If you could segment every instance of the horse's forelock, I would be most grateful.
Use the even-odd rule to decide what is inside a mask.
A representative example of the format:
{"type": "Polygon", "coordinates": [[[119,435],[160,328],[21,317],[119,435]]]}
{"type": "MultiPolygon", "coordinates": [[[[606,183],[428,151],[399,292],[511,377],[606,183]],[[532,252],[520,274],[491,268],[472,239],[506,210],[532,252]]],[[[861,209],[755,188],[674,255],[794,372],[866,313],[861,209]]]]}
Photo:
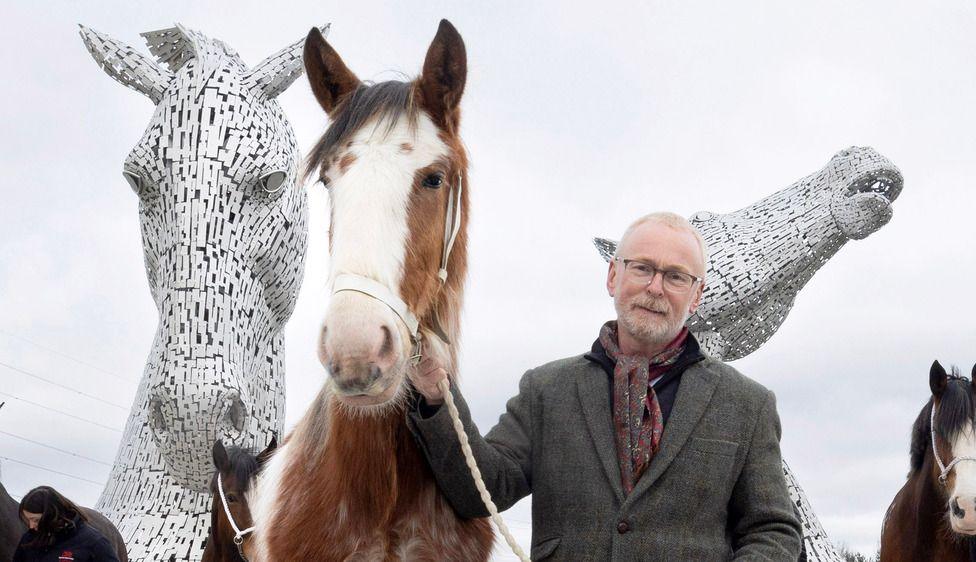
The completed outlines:
{"type": "Polygon", "coordinates": [[[332,123],[312,150],[306,162],[303,176],[305,180],[313,176],[323,163],[331,157],[337,148],[347,141],[366,124],[374,121],[387,123],[386,133],[391,132],[402,119],[406,118],[411,130],[415,130],[420,111],[414,102],[414,82],[387,81],[373,84],[364,83],[340,102],[332,117],[332,123]]]}
{"type": "Polygon", "coordinates": [[[948,383],[940,399],[935,421],[935,428],[937,435],[950,442],[954,440],[960,432],[971,427],[976,419],[976,406],[973,399],[972,386],[968,379],[960,377],[958,367],[952,366],[950,373],[948,383]]]}
{"type": "MultiPolygon", "coordinates": [[[[240,447],[232,446],[226,449],[228,458],[231,468],[228,474],[232,474],[236,481],[237,489],[245,492],[249,490],[253,483],[253,478],[260,468],[257,459],[257,455],[252,451],[240,447]]],[[[210,488],[214,494],[217,490],[217,476],[220,472],[218,468],[211,479],[210,488]]],[[[229,491],[225,487],[225,492],[229,491]]]]}

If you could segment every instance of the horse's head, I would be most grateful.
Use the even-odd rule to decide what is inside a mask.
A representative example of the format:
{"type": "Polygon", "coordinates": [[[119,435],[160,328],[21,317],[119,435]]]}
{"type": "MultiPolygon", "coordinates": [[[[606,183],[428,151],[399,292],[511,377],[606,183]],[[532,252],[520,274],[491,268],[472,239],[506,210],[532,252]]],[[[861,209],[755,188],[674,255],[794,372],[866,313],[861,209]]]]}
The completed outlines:
{"type": "MultiPolygon", "coordinates": [[[[947,507],[947,517],[952,531],[965,535],[976,535],[976,406],[976,388],[972,380],[957,376],[956,368],[948,375],[939,362],[935,361],[930,370],[930,384],[932,395],[930,403],[920,416],[919,422],[929,430],[919,432],[920,441],[927,439],[927,443],[913,443],[913,464],[923,470],[924,459],[931,458],[928,468],[930,477],[943,494],[947,507]],[[927,445],[928,450],[926,457],[922,457],[916,450],[927,445]]],[[[976,365],[972,374],[976,380],[976,365]]]]}
{"type": "MultiPolygon", "coordinates": [[[[213,497],[211,509],[211,527],[203,557],[204,562],[227,562],[243,560],[235,541],[236,532],[234,525],[241,531],[250,528],[253,522],[247,495],[255,481],[257,474],[270,459],[277,447],[277,440],[273,435],[270,443],[263,451],[257,454],[237,447],[226,449],[220,440],[215,441],[212,451],[214,467],[216,468],[210,483],[210,491],[213,497]],[[233,519],[233,525],[227,516],[228,511],[233,519]]],[[[242,544],[246,545],[246,536],[242,544]]]]}
{"type": "Polygon", "coordinates": [[[116,40],[84,27],[80,32],[93,57],[110,76],[149,97],[157,106],[147,129],[125,160],[122,174],[138,197],[146,272],[160,318],[155,341],[146,369],[147,393],[142,396],[150,430],[171,476],[188,488],[204,491],[209,475],[209,444],[221,438],[236,442],[266,439],[281,410],[281,368],[284,324],[292,312],[302,276],[306,241],[307,195],[297,184],[299,152],[292,130],[275,98],[302,73],[300,40],[249,69],[226,44],[179,26],[145,34],[150,50],[165,67],[116,40]]]}
{"type": "Polygon", "coordinates": [[[344,405],[367,413],[394,403],[405,387],[405,373],[415,352],[410,317],[418,319],[424,354],[437,353],[446,365],[454,365],[454,351],[433,333],[456,337],[459,300],[465,272],[465,232],[467,216],[466,156],[459,134],[459,104],[466,80],[466,58],[463,40],[451,23],[443,20],[427,53],[421,75],[412,82],[362,83],[315,28],[307,36],[304,60],[314,95],[333,121],[311,154],[307,170],[317,175],[329,190],[331,203],[330,276],[334,291],[321,328],[318,355],[330,376],[334,392],[344,405]],[[453,252],[449,241],[456,232],[453,252]]]}
{"type": "Polygon", "coordinates": [[[836,153],[822,171],[819,179],[826,179],[831,214],[839,230],[849,239],[863,239],[888,223],[892,216],[892,203],[899,195],[903,186],[903,178],[897,167],[888,159],[869,147],[851,147],[836,153]]]}

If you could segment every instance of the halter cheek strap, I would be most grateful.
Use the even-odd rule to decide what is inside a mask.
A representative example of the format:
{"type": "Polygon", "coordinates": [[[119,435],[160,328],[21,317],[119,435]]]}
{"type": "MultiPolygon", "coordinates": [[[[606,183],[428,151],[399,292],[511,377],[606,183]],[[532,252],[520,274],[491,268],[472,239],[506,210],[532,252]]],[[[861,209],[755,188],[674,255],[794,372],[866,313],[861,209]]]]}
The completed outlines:
{"type": "Polygon", "coordinates": [[[939,482],[944,486],[946,483],[948,475],[955,466],[957,464],[962,461],[972,461],[976,462],[976,457],[970,456],[955,457],[948,465],[944,465],[938,453],[936,446],[935,425],[934,421],[936,408],[933,402],[930,419],[930,431],[933,454],[936,461],[941,471],[939,477],[939,482]]]}
{"type": "Polygon", "coordinates": [[[226,498],[222,484],[222,477],[218,471],[217,481],[218,485],[218,490],[224,511],[228,521],[235,532],[235,536],[232,540],[236,546],[241,557],[245,562],[249,562],[244,553],[243,546],[244,536],[254,531],[255,527],[253,526],[243,530],[239,528],[230,511],[226,498]]]}
{"type": "MultiPolygon", "coordinates": [[[[421,335],[419,329],[419,321],[404,301],[384,284],[363,275],[346,273],[337,275],[333,283],[333,294],[343,291],[355,291],[369,296],[386,304],[406,326],[410,334],[414,349],[413,359],[419,359],[421,352],[421,335]]],[[[456,186],[452,187],[448,195],[448,202],[445,219],[445,226],[441,260],[438,275],[442,287],[446,282],[448,276],[447,265],[461,225],[462,209],[462,178],[459,172],[456,186]]],[[[435,313],[432,317],[432,331],[446,343],[450,343],[435,313]]]]}

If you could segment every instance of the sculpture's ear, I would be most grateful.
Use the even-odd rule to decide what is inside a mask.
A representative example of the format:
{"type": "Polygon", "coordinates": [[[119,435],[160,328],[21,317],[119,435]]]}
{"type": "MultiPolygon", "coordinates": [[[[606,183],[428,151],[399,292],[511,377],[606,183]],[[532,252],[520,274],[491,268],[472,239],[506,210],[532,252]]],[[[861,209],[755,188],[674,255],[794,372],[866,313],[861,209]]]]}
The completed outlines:
{"type": "Polygon", "coordinates": [[[173,74],[167,70],[160,67],[151,59],[130,46],[84,26],[79,25],[81,37],[93,58],[108,75],[122,84],[147,96],[154,104],[158,104],[163,94],[173,78],[173,74]]]}
{"type": "Polygon", "coordinates": [[[438,30],[428,50],[421,75],[417,83],[422,95],[422,106],[438,125],[450,131],[456,131],[459,124],[460,114],[458,107],[465,87],[467,70],[466,63],[466,50],[462,37],[453,25],[445,19],[440,22],[438,30]]]}
{"type": "Polygon", "coordinates": [[[930,387],[933,397],[940,397],[946,388],[948,379],[946,371],[936,359],[933,363],[930,369],[930,387]]]}
{"type": "MultiPolygon", "coordinates": [[[[262,61],[247,74],[244,79],[247,86],[255,92],[259,92],[267,99],[272,99],[276,97],[289,87],[304,71],[303,59],[302,55],[306,39],[304,37],[262,61]]],[[[318,29],[323,37],[328,35],[330,23],[318,29]]]]}
{"type": "Polygon", "coordinates": [[[221,440],[217,439],[214,444],[212,450],[214,466],[216,467],[218,471],[223,472],[230,468],[230,462],[225,448],[221,440]]]}
{"type": "Polygon", "coordinates": [[[277,441],[276,434],[273,433],[270,441],[266,448],[262,452],[258,454],[256,458],[259,466],[262,467],[271,459],[274,453],[277,448],[277,441]]]}
{"type": "Polygon", "coordinates": [[[315,97],[327,114],[331,115],[338,105],[341,99],[358,88],[360,81],[346,66],[339,55],[326,40],[318,28],[312,28],[306,38],[304,46],[304,63],[308,79],[315,97]]]}

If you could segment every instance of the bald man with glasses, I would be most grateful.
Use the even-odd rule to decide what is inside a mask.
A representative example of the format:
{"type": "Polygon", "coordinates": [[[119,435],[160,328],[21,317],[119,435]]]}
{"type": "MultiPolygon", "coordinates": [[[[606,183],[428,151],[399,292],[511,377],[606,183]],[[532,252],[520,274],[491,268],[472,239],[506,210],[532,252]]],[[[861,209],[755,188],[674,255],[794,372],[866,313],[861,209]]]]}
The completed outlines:
{"type": "MultiPolygon", "coordinates": [[[[742,560],[797,561],[801,548],[801,532],[781,468],[780,425],[773,393],[729,366],[705,355],[684,324],[699,306],[705,282],[705,246],[700,234],[683,218],[672,213],[655,213],[636,220],[624,233],[608,271],[606,288],[613,300],[618,318],[603,325],[589,353],[552,362],[526,372],[497,425],[482,437],[474,425],[463,398],[456,388],[451,389],[487,488],[501,511],[532,493],[532,560],[612,560],[685,561],[742,560]]],[[[447,375],[443,368],[426,358],[411,378],[420,396],[407,420],[451,506],[463,517],[483,517],[487,514],[462,455],[437,383],[447,375]]]]}

